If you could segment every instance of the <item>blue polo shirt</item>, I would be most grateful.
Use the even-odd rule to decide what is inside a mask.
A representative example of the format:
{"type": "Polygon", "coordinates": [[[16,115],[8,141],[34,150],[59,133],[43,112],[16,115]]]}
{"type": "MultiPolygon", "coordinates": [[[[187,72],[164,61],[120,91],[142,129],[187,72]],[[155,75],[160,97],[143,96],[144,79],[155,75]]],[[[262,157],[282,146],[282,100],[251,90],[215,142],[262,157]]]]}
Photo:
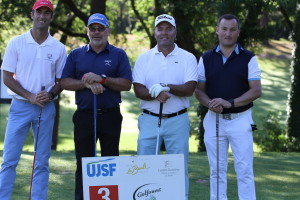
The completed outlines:
{"type": "MultiPolygon", "coordinates": [[[[105,49],[101,52],[97,53],[93,50],[89,44],[79,48],[72,50],[68,57],[62,74],[62,78],[71,78],[81,80],[83,75],[88,72],[92,72],[99,75],[104,74],[108,77],[119,78],[124,78],[132,81],[132,75],[131,68],[128,57],[124,50],[120,49],[108,43],[105,49]]],[[[106,90],[103,94],[97,95],[97,108],[111,108],[117,106],[121,101],[121,96],[120,91],[114,91],[109,88],[104,86],[106,90]]],[[[75,91],[75,96],[77,107],[80,109],[93,109],[94,102],[93,100],[94,96],[90,89],[86,89],[75,91]]]]}

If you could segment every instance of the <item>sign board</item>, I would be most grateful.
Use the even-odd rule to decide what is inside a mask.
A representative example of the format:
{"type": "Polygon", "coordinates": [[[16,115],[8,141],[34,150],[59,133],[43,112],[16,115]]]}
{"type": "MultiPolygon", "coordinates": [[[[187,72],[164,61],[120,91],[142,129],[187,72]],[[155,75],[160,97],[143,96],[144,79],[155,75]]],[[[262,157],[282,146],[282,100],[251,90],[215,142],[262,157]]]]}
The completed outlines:
{"type": "Polygon", "coordinates": [[[164,200],[168,199],[177,200],[181,200],[185,199],[184,157],[182,153],[169,155],[154,155],[132,156],[106,157],[92,157],[82,158],[83,187],[85,200],[164,200]]]}

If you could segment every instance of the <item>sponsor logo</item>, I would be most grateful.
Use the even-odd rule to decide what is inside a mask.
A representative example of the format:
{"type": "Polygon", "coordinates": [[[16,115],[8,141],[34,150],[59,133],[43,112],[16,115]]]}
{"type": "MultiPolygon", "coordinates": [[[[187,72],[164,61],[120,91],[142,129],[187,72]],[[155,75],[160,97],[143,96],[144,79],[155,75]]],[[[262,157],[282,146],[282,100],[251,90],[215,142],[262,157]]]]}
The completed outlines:
{"type": "Polygon", "coordinates": [[[91,16],[90,19],[91,20],[97,19],[102,21],[106,19],[103,17],[102,17],[95,15],[96,16],[91,16]]]}
{"type": "Polygon", "coordinates": [[[133,196],[133,200],[159,200],[160,194],[162,193],[162,189],[158,184],[154,183],[148,183],[150,184],[145,184],[139,187],[134,191],[133,196]]]}
{"type": "Polygon", "coordinates": [[[163,16],[158,16],[157,19],[157,21],[164,19],[167,19],[171,21],[173,20],[173,18],[165,15],[161,15],[163,16]]]}
{"type": "Polygon", "coordinates": [[[141,170],[149,169],[149,166],[148,168],[145,162],[142,166],[135,165],[131,166],[132,167],[128,169],[127,174],[135,175],[135,174],[139,173],[140,169],[141,170]]]}
{"type": "Polygon", "coordinates": [[[47,54],[48,59],[51,59],[52,58],[52,54],[50,53],[47,54]]]}
{"type": "Polygon", "coordinates": [[[105,65],[111,66],[111,60],[105,60],[104,63],[105,61],[105,65]]]}
{"type": "Polygon", "coordinates": [[[113,158],[109,159],[93,162],[89,163],[88,162],[86,166],[87,176],[90,177],[94,177],[105,176],[103,177],[109,176],[113,176],[116,171],[116,163],[102,163],[113,160],[115,159],[113,158]]]}
{"type": "Polygon", "coordinates": [[[90,186],[89,189],[90,196],[90,200],[98,200],[102,199],[107,200],[119,200],[118,187],[118,185],[107,185],[105,186],[90,186]]]}
{"type": "Polygon", "coordinates": [[[167,176],[165,177],[170,177],[175,175],[179,173],[180,171],[180,169],[178,168],[173,167],[173,165],[171,161],[165,161],[164,163],[164,167],[158,169],[158,172],[161,174],[167,176]]]}

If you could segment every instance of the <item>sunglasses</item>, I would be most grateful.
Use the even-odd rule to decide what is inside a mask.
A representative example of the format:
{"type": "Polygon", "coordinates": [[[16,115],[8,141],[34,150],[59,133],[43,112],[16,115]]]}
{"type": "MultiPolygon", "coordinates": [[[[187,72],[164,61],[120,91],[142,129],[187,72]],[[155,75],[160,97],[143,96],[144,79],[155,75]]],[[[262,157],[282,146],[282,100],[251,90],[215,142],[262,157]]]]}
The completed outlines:
{"type": "Polygon", "coordinates": [[[95,28],[93,27],[89,27],[89,31],[92,32],[97,32],[95,31],[102,32],[106,30],[106,27],[99,27],[95,28]]]}

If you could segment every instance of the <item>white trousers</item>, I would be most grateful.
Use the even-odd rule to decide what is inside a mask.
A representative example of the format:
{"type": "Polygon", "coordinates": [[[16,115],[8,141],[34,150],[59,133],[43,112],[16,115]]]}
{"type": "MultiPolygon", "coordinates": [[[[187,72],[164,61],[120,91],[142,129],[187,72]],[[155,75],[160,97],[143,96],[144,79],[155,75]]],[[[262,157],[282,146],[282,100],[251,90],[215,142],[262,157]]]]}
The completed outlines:
{"type": "Polygon", "coordinates": [[[222,114],[219,114],[219,159],[217,161],[216,122],[216,113],[209,110],[204,119],[204,127],[205,131],[204,140],[206,147],[210,168],[210,200],[217,200],[217,162],[219,163],[219,200],[227,200],[227,179],[228,157],[228,149],[230,144],[233,153],[234,161],[234,166],[237,177],[239,200],[256,200],[253,166],[253,140],[251,124],[253,124],[251,108],[247,110],[237,115],[238,117],[230,120],[224,119],[222,114]]]}

